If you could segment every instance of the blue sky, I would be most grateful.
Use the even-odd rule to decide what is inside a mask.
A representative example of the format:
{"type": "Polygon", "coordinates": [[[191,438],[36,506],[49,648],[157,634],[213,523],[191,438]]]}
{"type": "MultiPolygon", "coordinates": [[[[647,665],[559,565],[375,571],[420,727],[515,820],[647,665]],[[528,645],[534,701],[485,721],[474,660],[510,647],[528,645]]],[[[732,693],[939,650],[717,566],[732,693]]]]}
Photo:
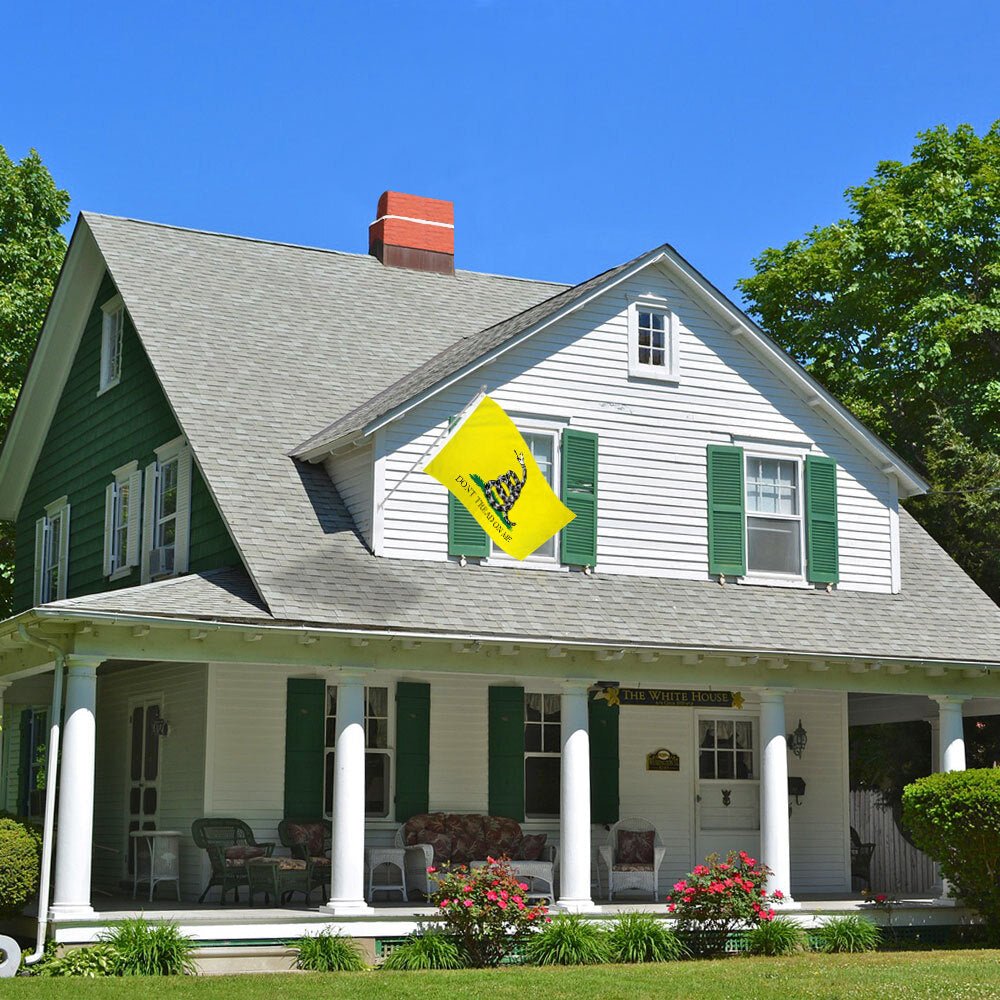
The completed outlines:
{"type": "Polygon", "coordinates": [[[666,240],[725,291],[749,271],[752,256],[843,214],[843,189],[868,177],[879,159],[908,158],[917,131],[941,123],[971,122],[980,132],[1000,115],[1000,75],[995,71],[1000,5],[979,2],[649,3],[437,2],[177,3],[17,4],[4,13],[4,85],[0,105],[0,143],[17,159],[34,145],[79,208],[276,240],[364,252],[378,194],[388,188],[455,200],[458,267],[575,282],[666,240]]]}

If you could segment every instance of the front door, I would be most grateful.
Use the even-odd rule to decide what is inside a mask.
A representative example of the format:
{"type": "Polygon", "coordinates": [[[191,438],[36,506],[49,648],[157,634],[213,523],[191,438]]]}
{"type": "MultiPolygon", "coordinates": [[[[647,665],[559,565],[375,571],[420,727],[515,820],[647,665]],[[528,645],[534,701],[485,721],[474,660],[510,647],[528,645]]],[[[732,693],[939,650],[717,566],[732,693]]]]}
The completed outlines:
{"type": "Polygon", "coordinates": [[[129,756],[129,777],[127,795],[128,819],[126,854],[127,860],[127,873],[130,877],[135,871],[136,843],[141,844],[140,850],[146,852],[145,841],[137,840],[128,835],[135,830],[156,829],[160,800],[160,725],[162,718],[162,708],[160,700],[133,704],[130,713],[129,756]]]}
{"type": "Polygon", "coordinates": [[[698,715],[696,724],[697,753],[696,805],[697,851],[699,864],[708,854],[716,853],[724,857],[730,851],[744,850],[757,858],[759,851],[759,752],[757,742],[758,719],[741,711],[698,715]]]}

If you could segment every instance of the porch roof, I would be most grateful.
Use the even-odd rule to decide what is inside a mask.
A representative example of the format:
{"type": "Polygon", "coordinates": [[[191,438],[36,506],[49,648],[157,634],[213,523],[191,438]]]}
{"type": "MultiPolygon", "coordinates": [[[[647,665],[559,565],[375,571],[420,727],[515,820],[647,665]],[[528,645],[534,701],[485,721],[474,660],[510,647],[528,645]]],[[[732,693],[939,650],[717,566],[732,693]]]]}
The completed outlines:
{"type": "Polygon", "coordinates": [[[475,636],[497,640],[533,639],[612,646],[638,644],[676,648],[769,652],[796,655],[932,660],[978,664],[1000,664],[1000,611],[906,512],[900,516],[903,580],[901,594],[773,588],[602,574],[563,573],[413,560],[373,558],[358,541],[350,517],[334,492],[327,496],[325,519],[332,558],[319,565],[302,552],[285,561],[281,582],[299,615],[270,616],[242,571],[220,571],[53,603],[45,611],[106,612],[146,616],[398,631],[409,633],[475,636]]]}

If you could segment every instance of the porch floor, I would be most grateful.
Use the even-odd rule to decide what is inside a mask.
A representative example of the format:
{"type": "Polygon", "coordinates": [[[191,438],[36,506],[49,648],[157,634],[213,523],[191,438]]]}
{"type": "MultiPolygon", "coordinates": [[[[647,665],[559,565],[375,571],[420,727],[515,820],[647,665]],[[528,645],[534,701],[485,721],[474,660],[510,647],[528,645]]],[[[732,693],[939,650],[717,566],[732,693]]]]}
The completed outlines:
{"type": "MultiPolygon", "coordinates": [[[[97,897],[94,902],[97,920],[59,920],[50,925],[56,943],[79,944],[94,942],[109,925],[130,917],[173,921],[202,947],[219,947],[281,945],[326,928],[359,939],[399,938],[413,932],[437,911],[423,902],[375,901],[369,914],[334,916],[320,911],[317,892],[309,905],[304,902],[280,907],[250,906],[243,902],[222,906],[217,903],[196,904],[189,901],[155,900],[151,903],[126,897],[97,897]]],[[[881,924],[890,918],[894,927],[926,927],[973,923],[977,917],[964,907],[930,897],[917,897],[898,900],[890,915],[865,903],[858,894],[828,894],[821,896],[800,895],[788,913],[805,926],[815,926],[828,916],[862,912],[881,924]]],[[[595,901],[594,918],[607,918],[623,912],[648,912],[666,916],[664,903],[633,898],[595,901]]],[[[34,935],[34,916],[25,913],[14,932],[25,936],[34,935]]]]}

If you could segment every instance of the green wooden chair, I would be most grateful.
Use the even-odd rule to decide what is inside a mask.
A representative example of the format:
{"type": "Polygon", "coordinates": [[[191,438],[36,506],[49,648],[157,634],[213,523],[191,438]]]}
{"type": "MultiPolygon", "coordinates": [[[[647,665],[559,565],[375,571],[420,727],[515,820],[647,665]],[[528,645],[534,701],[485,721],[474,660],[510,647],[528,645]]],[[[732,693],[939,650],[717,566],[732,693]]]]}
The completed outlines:
{"type": "Polygon", "coordinates": [[[239,886],[249,886],[246,863],[254,858],[271,857],[275,844],[266,842],[257,842],[249,825],[243,821],[235,818],[199,818],[192,823],[192,835],[195,845],[207,851],[213,873],[199,900],[201,904],[212,887],[219,886],[221,890],[221,905],[226,905],[226,893],[233,890],[235,902],[239,902],[239,886]]]}

